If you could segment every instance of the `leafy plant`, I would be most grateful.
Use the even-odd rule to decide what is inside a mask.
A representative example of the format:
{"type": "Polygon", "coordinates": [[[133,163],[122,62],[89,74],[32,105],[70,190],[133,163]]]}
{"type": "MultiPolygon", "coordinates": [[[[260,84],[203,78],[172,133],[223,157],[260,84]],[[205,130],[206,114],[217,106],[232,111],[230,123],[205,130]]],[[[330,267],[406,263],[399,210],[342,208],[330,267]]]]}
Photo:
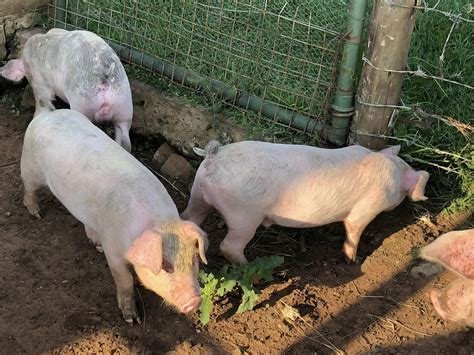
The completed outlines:
{"type": "Polygon", "coordinates": [[[236,313],[241,313],[252,310],[255,307],[260,291],[253,286],[262,279],[267,282],[273,280],[272,273],[275,268],[283,264],[284,258],[279,256],[271,256],[269,257],[260,257],[247,264],[233,267],[225,266],[219,271],[215,273],[207,273],[201,269],[199,273],[199,278],[202,284],[201,292],[202,302],[200,309],[200,322],[204,325],[209,322],[215,299],[225,295],[237,288],[240,288],[242,295],[242,300],[236,313]]]}

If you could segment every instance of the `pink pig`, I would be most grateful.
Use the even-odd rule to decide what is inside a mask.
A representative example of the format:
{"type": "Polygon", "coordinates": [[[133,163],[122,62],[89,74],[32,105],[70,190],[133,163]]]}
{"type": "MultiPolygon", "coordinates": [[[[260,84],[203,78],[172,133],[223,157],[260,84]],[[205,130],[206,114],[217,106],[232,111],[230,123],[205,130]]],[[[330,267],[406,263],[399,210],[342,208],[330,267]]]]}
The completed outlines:
{"type": "Polygon", "coordinates": [[[118,304],[127,322],[139,321],[134,298],[133,277],[128,265],[133,267],[142,283],[180,311],[186,313],[196,309],[201,301],[198,280],[198,266],[197,253],[206,263],[205,250],[207,239],[205,233],[194,223],[181,220],[176,207],[163,185],[150,171],[80,113],[72,110],[56,110],[41,113],[33,119],[26,130],[21,161],[21,175],[24,185],[24,204],[32,215],[41,218],[37,192],[40,187],[47,186],[72,215],[84,224],[87,236],[104,253],[116,284],[118,304]]]}
{"type": "Polygon", "coordinates": [[[52,29],[45,34],[37,34],[28,39],[24,47],[21,59],[10,60],[4,67],[0,68],[0,73],[4,78],[14,81],[18,81],[26,77],[34,93],[36,105],[35,116],[44,108],[55,110],[52,102],[57,96],[70,105],[71,109],[81,112],[95,123],[106,121],[113,123],[115,132],[115,140],[124,147],[127,151],[131,150],[129,131],[132,122],[133,110],[131,92],[129,82],[123,66],[114,51],[103,39],[91,32],[85,31],[68,31],[61,29],[52,29]]]}
{"type": "Polygon", "coordinates": [[[407,196],[413,201],[425,200],[424,191],[429,175],[426,171],[415,171],[398,156],[400,146],[393,146],[376,153],[360,146],[353,146],[337,149],[325,149],[300,145],[275,144],[255,141],[238,142],[221,147],[214,140],[207,145],[205,150],[195,149],[196,153],[206,157],[198,169],[187,208],[182,214],[181,218],[201,224],[214,207],[225,217],[229,232],[219,246],[221,251],[231,263],[245,263],[244,248],[252,238],[259,225],[269,226],[273,224],[296,228],[314,227],[343,220],[347,235],[343,250],[348,261],[356,261],[357,247],[362,233],[366,227],[380,212],[394,209],[407,196]]]}
{"type": "Polygon", "coordinates": [[[456,273],[459,277],[455,280],[444,290],[432,290],[430,294],[432,303],[438,314],[445,320],[458,321],[462,321],[471,327],[474,327],[474,229],[450,232],[439,237],[432,243],[422,248],[420,252],[422,258],[439,263],[450,270],[456,273]]]}

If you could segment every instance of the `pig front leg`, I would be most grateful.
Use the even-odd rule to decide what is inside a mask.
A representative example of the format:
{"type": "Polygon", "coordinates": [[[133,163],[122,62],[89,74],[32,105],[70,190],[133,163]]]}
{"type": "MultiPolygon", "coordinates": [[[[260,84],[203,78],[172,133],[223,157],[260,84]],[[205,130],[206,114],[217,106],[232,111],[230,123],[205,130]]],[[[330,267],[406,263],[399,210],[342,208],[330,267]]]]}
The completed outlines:
{"type": "Polygon", "coordinates": [[[86,225],[85,226],[85,232],[89,240],[96,248],[100,253],[103,253],[104,252],[102,247],[101,244],[99,235],[91,228],[86,225]]]}
{"type": "Polygon", "coordinates": [[[134,283],[133,276],[128,267],[126,261],[123,257],[119,257],[112,253],[106,248],[103,249],[110,269],[116,285],[118,306],[122,312],[124,321],[132,325],[135,319],[140,325],[141,321],[139,318],[135,302],[134,293],[134,283]]]}
{"type": "Polygon", "coordinates": [[[55,108],[52,103],[55,97],[55,92],[44,83],[39,83],[32,79],[31,83],[31,87],[33,91],[35,99],[35,107],[34,118],[39,114],[44,111],[53,111],[55,108]]]}

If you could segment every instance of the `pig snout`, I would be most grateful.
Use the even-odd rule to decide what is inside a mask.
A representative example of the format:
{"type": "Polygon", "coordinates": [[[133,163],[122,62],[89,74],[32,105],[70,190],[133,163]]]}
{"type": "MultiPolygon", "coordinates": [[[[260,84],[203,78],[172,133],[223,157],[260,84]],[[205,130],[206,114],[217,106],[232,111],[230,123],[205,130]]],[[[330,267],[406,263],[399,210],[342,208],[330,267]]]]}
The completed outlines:
{"type": "Polygon", "coordinates": [[[199,295],[195,296],[194,296],[183,298],[183,302],[178,303],[179,305],[178,307],[180,312],[185,314],[194,311],[198,309],[202,301],[200,296],[199,295]]]}

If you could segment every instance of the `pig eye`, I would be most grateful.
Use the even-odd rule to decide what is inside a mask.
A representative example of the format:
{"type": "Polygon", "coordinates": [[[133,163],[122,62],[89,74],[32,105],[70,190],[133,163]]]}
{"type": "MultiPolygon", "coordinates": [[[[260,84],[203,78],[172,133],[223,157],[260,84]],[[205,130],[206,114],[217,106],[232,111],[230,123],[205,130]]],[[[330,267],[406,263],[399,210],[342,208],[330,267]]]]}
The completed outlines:
{"type": "Polygon", "coordinates": [[[174,271],[173,266],[173,265],[166,260],[163,260],[162,266],[164,270],[168,273],[172,273],[174,271]]]}

